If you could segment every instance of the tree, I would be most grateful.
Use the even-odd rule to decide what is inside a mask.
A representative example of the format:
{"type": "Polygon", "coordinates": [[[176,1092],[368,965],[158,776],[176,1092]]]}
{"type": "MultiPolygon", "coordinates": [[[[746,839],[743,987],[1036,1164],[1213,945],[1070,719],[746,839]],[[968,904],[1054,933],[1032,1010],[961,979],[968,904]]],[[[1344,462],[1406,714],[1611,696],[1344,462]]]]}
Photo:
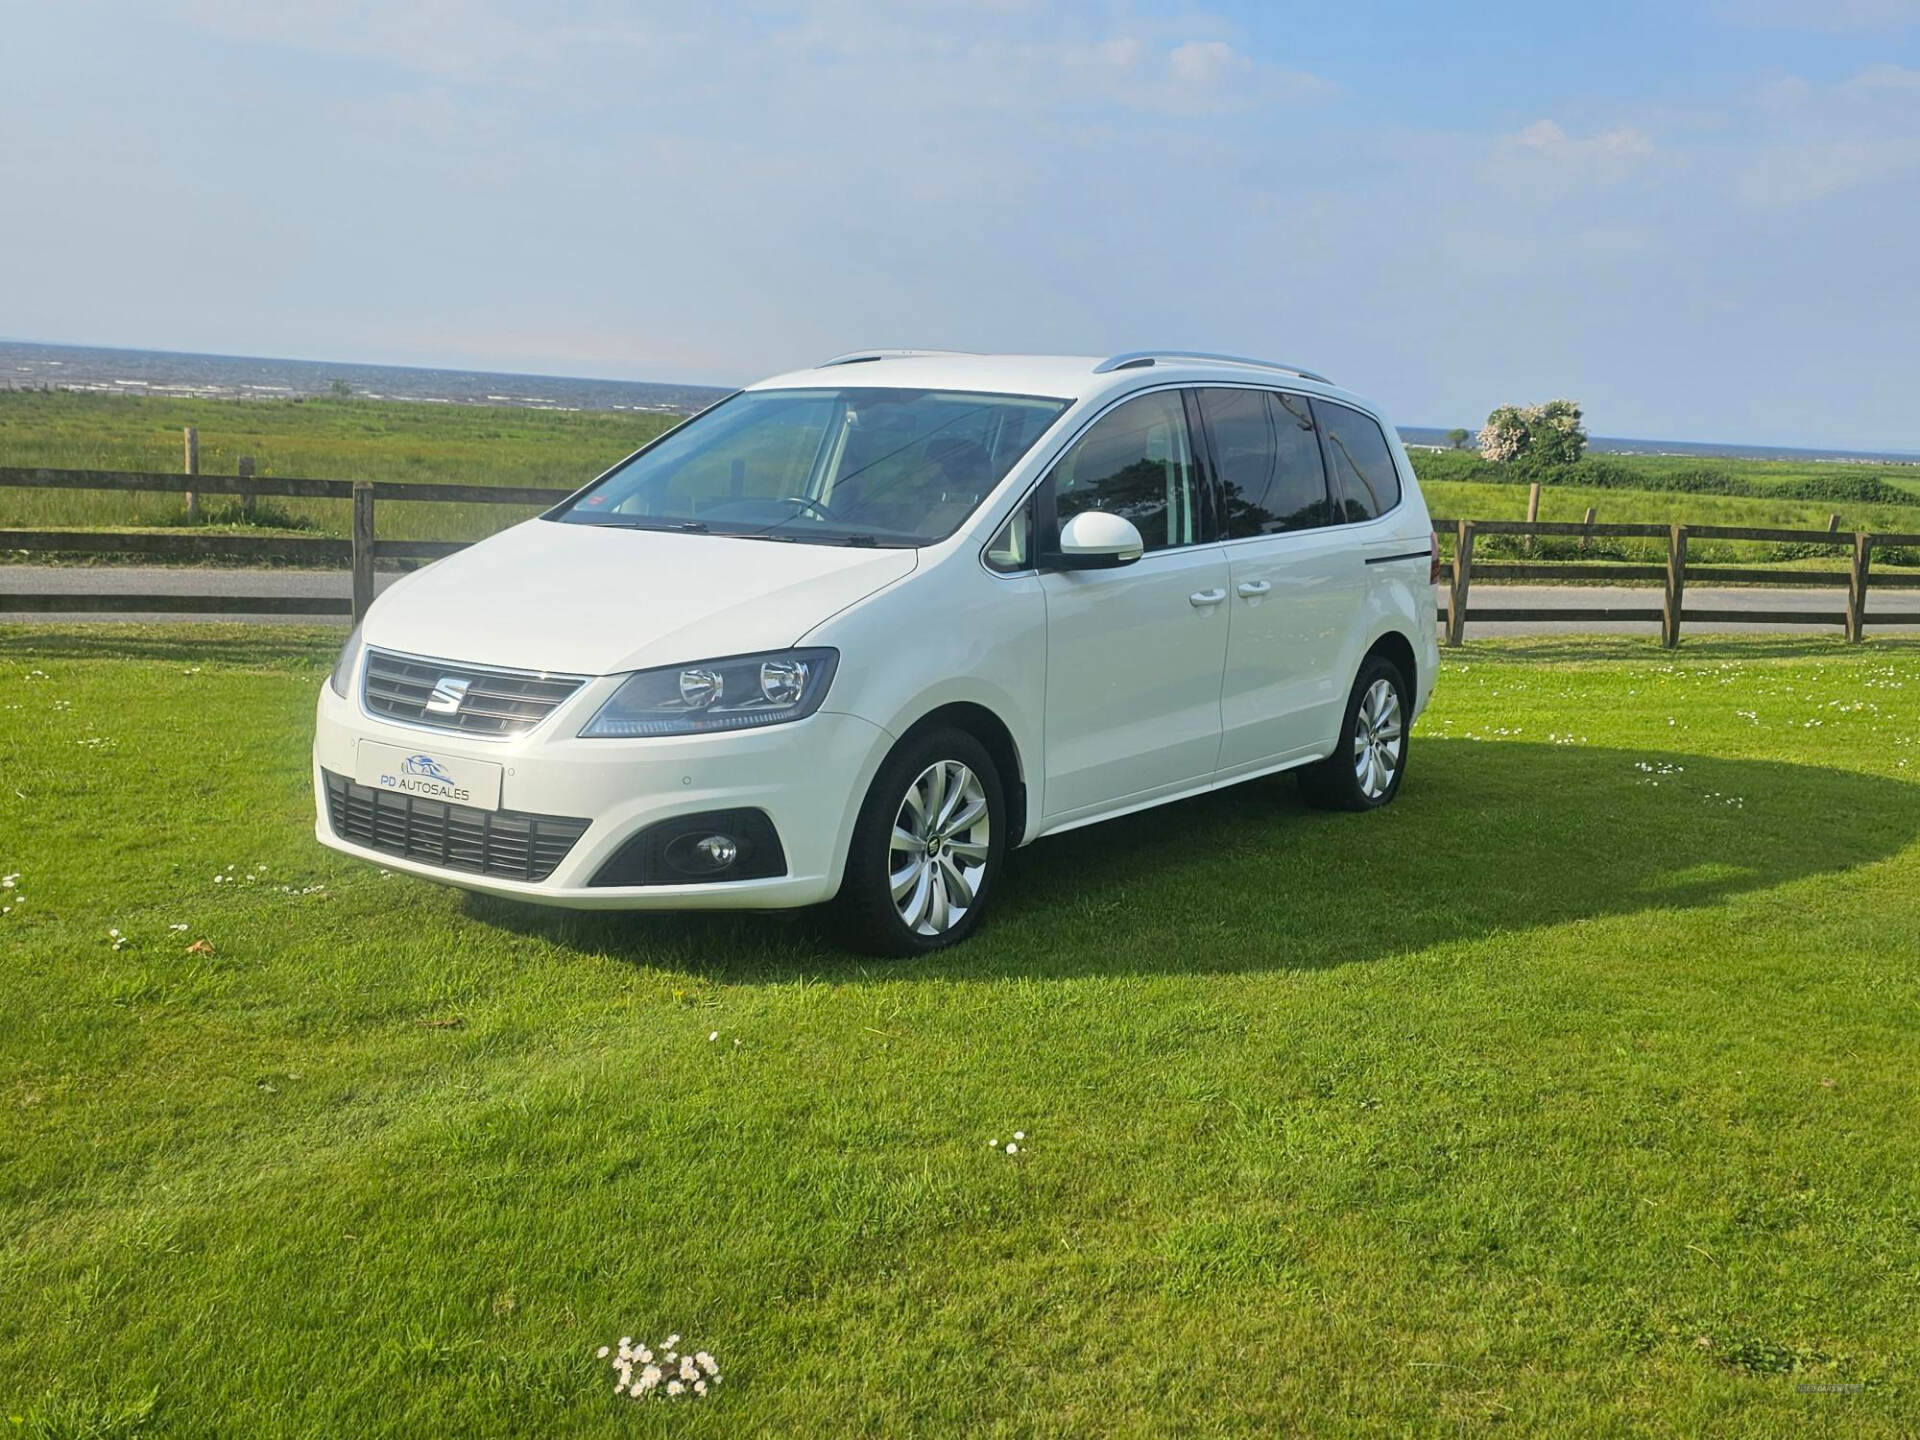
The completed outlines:
{"type": "Polygon", "coordinates": [[[334,379],[329,386],[329,393],[336,398],[347,398],[351,396],[352,390],[348,383],[341,379],[334,379]]]}
{"type": "Polygon", "coordinates": [[[1455,450],[1463,449],[1467,442],[1471,437],[1469,431],[1463,428],[1454,428],[1447,432],[1447,440],[1451,448],[1455,450]]]}
{"type": "Polygon", "coordinates": [[[1487,460],[1497,463],[1524,461],[1529,465],[1555,467],[1571,464],[1582,458],[1587,438],[1579,405],[1571,400],[1559,399],[1527,407],[1504,405],[1491,412],[1478,437],[1478,449],[1487,460]]]}

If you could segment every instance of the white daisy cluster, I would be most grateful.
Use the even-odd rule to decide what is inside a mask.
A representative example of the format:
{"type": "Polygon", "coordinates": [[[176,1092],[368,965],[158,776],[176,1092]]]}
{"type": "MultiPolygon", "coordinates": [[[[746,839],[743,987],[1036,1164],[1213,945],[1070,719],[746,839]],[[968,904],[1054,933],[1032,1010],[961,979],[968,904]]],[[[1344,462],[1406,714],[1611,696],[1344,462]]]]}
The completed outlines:
{"type": "Polygon", "coordinates": [[[660,1347],[660,1354],[644,1343],[637,1343],[630,1337],[620,1337],[617,1347],[601,1346],[596,1356],[609,1362],[616,1375],[615,1392],[639,1400],[658,1395],[669,1398],[706,1397],[723,1379],[713,1357],[706,1351],[680,1352],[681,1336],[671,1333],[660,1347]]]}
{"type": "Polygon", "coordinates": [[[23,902],[24,896],[17,889],[21,877],[18,871],[0,876],[0,891],[13,892],[5,895],[5,903],[0,904],[0,915],[10,914],[16,906],[23,902]]]}
{"type": "Polygon", "coordinates": [[[1659,777],[1669,777],[1684,772],[1685,767],[1666,762],[1652,763],[1643,761],[1635,763],[1634,768],[1646,776],[1639,783],[1657,786],[1660,782],[1659,777]]]}
{"type": "Polygon", "coordinates": [[[1004,1154],[1013,1155],[1020,1153],[1020,1144],[1025,1142],[1027,1133],[1022,1130],[1016,1130],[1013,1134],[1013,1141],[1002,1146],[998,1138],[989,1139],[989,1147],[997,1151],[1004,1149],[1004,1154]]]}

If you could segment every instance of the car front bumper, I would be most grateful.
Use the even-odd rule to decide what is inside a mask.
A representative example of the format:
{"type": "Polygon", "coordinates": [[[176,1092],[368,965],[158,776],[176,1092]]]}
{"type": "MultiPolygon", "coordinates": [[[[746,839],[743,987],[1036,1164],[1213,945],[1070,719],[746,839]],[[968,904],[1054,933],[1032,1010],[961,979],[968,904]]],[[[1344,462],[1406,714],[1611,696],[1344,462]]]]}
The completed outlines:
{"type": "Polygon", "coordinates": [[[594,694],[562,707],[528,734],[497,742],[376,719],[323,684],[317,708],[313,761],[317,838],[330,849],[451,886],[540,904],[593,909],[787,908],[819,903],[837,893],[851,831],[862,799],[892,740],[883,729],[851,714],[822,711],[804,720],[753,730],[698,736],[583,740],[574,732],[599,703],[594,694]],[[439,757],[489,762],[502,766],[500,811],[585,819],[588,826],[546,878],[531,881],[433,863],[392,849],[359,843],[336,832],[329,817],[324,772],[353,778],[362,741],[417,748],[439,757]],[[658,822],[698,813],[749,808],[764,811],[779,836],[787,873],[765,879],[596,887],[590,881],[631,836],[658,822]]]}

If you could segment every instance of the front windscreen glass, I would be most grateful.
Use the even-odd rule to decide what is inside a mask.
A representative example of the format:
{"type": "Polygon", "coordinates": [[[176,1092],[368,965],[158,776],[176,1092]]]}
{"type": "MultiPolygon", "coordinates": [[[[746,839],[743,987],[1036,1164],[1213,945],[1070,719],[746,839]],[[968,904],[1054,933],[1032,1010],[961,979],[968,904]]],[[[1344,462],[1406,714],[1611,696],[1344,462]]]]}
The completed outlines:
{"type": "Polygon", "coordinates": [[[817,543],[921,546],[950,536],[1071,402],[1061,399],[932,390],[846,388],[743,392],[713,407],[618,467],[550,518],[569,523],[749,536],[817,543]]]}

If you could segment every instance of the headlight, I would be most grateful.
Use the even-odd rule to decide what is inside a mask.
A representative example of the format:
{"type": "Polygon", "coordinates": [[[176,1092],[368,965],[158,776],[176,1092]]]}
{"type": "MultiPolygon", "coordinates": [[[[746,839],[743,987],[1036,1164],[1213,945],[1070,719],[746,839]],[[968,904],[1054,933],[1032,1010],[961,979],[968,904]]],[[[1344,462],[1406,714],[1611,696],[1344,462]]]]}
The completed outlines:
{"type": "Polygon", "coordinates": [[[350,686],[362,648],[362,627],[357,623],[352,629],[329,677],[329,687],[342,699],[349,698],[350,686]]]}
{"type": "Polygon", "coordinates": [[[585,738],[623,738],[688,734],[745,729],[802,719],[820,708],[839,658],[833,649],[799,649],[740,656],[636,672],[629,677],[580,733],[585,738]]]}

